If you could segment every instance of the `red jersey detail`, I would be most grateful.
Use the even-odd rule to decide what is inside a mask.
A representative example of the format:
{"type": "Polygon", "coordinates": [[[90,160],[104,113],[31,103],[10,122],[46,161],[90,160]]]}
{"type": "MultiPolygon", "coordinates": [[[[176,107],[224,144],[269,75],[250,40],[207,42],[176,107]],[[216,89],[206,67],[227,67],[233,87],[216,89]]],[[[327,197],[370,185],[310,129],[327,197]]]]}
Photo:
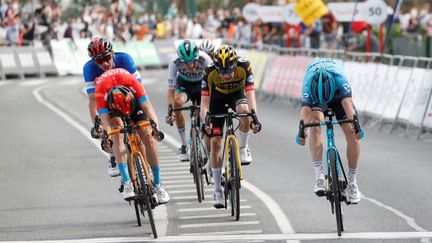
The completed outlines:
{"type": "Polygon", "coordinates": [[[212,130],[212,134],[216,135],[220,135],[221,133],[221,129],[219,128],[213,128],[212,130]]]}
{"type": "Polygon", "coordinates": [[[108,108],[106,97],[107,92],[114,87],[119,85],[124,86],[130,89],[134,96],[137,100],[144,96],[146,96],[146,92],[143,86],[139,82],[134,75],[130,74],[127,70],[120,68],[115,68],[105,72],[95,80],[95,94],[97,106],[98,111],[99,110],[104,108],[108,108]]]}
{"type": "Polygon", "coordinates": [[[254,84],[249,84],[251,85],[247,85],[245,88],[246,93],[247,92],[253,90],[254,90],[254,84]]]}
{"type": "Polygon", "coordinates": [[[209,96],[209,91],[207,90],[201,90],[201,96],[209,96]]]}

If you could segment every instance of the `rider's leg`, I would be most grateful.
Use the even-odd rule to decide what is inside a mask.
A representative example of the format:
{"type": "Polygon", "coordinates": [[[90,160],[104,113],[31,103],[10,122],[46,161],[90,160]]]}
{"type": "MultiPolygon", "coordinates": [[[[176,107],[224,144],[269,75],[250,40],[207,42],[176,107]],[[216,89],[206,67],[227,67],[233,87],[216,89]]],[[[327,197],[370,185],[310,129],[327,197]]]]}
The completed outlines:
{"type": "MultiPolygon", "coordinates": [[[[315,175],[315,181],[314,192],[316,193],[324,190],[324,180],[322,164],[323,147],[323,143],[321,137],[322,131],[322,127],[311,127],[309,134],[309,145],[312,158],[315,175]]],[[[308,122],[315,122],[324,120],[324,114],[320,111],[312,111],[309,116],[308,122]]]]}
{"type": "Polygon", "coordinates": [[[356,183],[356,178],[357,166],[360,154],[360,141],[356,140],[354,135],[352,131],[352,125],[350,124],[344,124],[341,126],[343,131],[344,132],[347,143],[347,148],[346,152],[349,168],[349,182],[352,183],[356,183]]]}
{"type": "MultiPolygon", "coordinates": [[[[246,165],[252,162],[252,157],[249,148],[248,144],[248,140],[250,135],[250,117],[246,116],[247,117],[241,117],[240,120],[240,124],[238,136],[239,141],[240,155],[243,165],[246,165]]],[[[248,106],[247,104],[241,103],[236,106],[236,111],[239,113],[245,113],[249,111],[248,106]]]]}
{"type": "Polygon", "coordinates": [[[223,164],[222,159],[221,152],[222,140],[223,140],[222,136],[215,136],[210,139],[211,147],[210,158],[211,164],[211,168],[213,172],[214,186],[214,195],[213,205],[217,208],[222,208],[224,204],[223,199],[221,183],[221,179],[222,175],[221,176],[222,164],[223,164]]]}
{"type": "MultiPolygon", "coordinates": [[[[176,124],[181,142],[183,146],[184,145],[187,146],[187,141],[185,129],[185,120],[182,111],[176,111],[175,114],[176,124]]],[[[182,108],[183,106],[187,101],[187,97],[185,93],[183,92],[176,92],[175,94],[175,98],[174,109],[178,108],[182,108]]]]}

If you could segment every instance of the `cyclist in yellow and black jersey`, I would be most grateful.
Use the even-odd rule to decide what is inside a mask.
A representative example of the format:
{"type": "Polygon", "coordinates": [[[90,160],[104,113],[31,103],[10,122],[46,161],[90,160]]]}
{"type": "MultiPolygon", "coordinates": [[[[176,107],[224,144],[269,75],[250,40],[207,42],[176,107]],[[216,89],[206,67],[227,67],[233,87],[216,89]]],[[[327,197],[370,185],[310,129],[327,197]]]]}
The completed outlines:
{"type": "MultiPolygon", "coordinates": [[[[222,114],[227,112],[226,104],[233,110],[239,113],[250,112],[253,108],[256,112],[256,105],[253,74],[249,61],[238,57],[236,53],[231,46],[223,45],[214,53],[213,64],[206,68],[201,89],[201,118],[205,121],[207,110],[212,114],[222,114]]],[[[222,208],[224,202],[222,193],[221,182],[222,154],[221,154],[224,120],[223,118],[215,118],[210,120],[210,124],[203,124],[206,133],[210,138],[211,149],[210,150],[210,163],[213,173],[215,189],[213,205],[217,208],[222,208]]],[[[250,117],[241,117],[238,136],[239,142],[241,160],[243,165],[251,164],[252,158],[248,146],[249,130],[251,128],[255,134],[261,130],[261,124],[256,124],[250,121],[250,117]]]]}

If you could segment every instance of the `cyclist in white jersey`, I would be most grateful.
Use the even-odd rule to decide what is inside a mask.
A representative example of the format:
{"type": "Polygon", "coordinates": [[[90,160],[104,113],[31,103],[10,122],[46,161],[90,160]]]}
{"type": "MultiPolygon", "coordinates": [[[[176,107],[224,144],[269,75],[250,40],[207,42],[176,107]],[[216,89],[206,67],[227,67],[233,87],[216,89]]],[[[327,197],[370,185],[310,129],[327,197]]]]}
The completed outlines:
{"type": "MultiPolygon", "coordinates": [[[[183,106],[187,101],[191,100],[193,104],[199,105],[201,98],[201,83],[204,76],[204,71],[212,62],[210,57],[204,52],[199,50],[199,49],[195,42],[191,40],[185,40],[177,47],[177,52],[171,59],[169,63],[168,86],[168,91],[167,95],[168,105],[171,105],[174,109],[183,107],[183,106]]],[[[172,114],[169,113],[166,119],[167,123],[172,124],[175,120],[182,147],[179,148],[179,161],[189,161],[188,150],[188,142],[186,137],[184,116],[180,110],[172,114]]]]}

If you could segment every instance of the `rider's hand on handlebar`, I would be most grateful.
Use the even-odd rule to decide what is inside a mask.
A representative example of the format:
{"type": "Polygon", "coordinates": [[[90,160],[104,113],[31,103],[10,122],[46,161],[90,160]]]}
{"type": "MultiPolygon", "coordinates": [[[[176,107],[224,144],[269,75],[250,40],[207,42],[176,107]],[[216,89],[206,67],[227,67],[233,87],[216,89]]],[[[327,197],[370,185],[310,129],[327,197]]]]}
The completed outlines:
{"type": "Polygon", "coordinates": [[[254,133],[255,134],[261,131],[262,127],[261,123],[260,122],[256,123],[252,122],[250,123],[250,127],[254,133]]]}
{"type": "Polygon", "coordinates": [[[206,135],[210,135],[212,132],[212,123],[206,124],[207,123],[203,123],[202,126],[202,130],[206,135]]]}
{"type": "Polygon", "coordinates": [[[304,134],[305,138],[301,138],[299,134],[297,134],[296,141],[297,144],[303,146],[307,143],[306,142],[307,134],[306,133],[304,134]]]}
{"type": "Polygon", "coordinates": [[[101,138],[102,133],[101,135],[102,130],[101,128],[103,127],[99,126],[98,128],[94,127],[92,127],[90,133],[91,131],[91,137],[95,139],[97,139],[101,138]]]}
{"type": "Polygon", "coordinates": [[[102,136],[101,146],[102,150],[103,150],[108,153],[111,152],[111,148],[113,143],[111,139],[110,140],[106,131],[103,131],[102,136]]]}
{"type": "Polygon", "coordinates": [[[172,105],[169,105],[168,108],[167,117],[166,115],[165,122],[168,124],[172,126],[175,120],[175,112],[174,114],[172,105]]]}
{"type": "Polygon", "coordinates": [[[356,140],[360,140],[364,137],[364,133],[363,129],[359,129],[361,130],[357,133],[356,134],[354,128],[352,131],[354,135],[356,140]]]}

